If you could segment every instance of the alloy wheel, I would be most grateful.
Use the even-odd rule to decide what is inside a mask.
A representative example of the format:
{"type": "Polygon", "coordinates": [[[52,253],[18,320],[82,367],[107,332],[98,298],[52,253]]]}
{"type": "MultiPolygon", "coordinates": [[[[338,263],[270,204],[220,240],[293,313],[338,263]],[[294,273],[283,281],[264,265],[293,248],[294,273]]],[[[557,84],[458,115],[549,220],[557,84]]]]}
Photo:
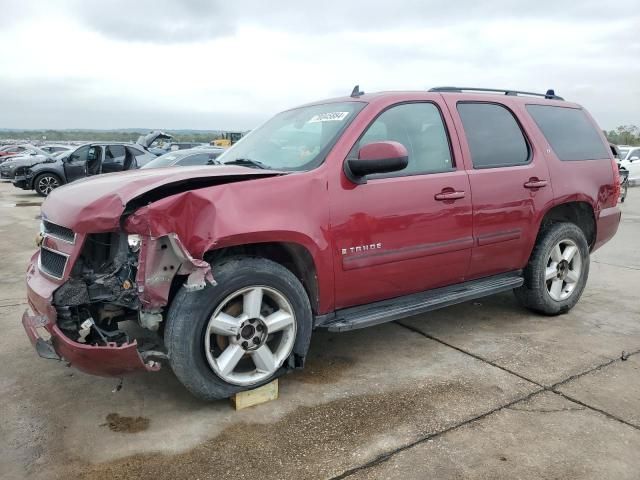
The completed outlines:
{"type": "Polygon", "coordinates": [[[47,195],[54,189],[59,187],[59,182],[55,177],[51,176],[44,176],[39,179],[38,183],[38,187],[39,191],[45,195],[47,195]]]}
{"type": "Polygon", "coordinates": [[[213,313],[204,331],[205,354],[208,364],[221,379],[231,384],[244,386],[258,383],[274,375],[291,353],[296,337],[296,321],[293,307],[283,294],[273,288],[264,286],[251,286],[236,291],[223,300],[213,313]]]}
{"type": "Polygon", "coordinates": [[[547,261],[547,265],[545,271],[545,279],[547,290],[551,298],[556,301],[562,301],[568,298],[574,291],[581,277],[582,269],[582,259],[578,247],[575,242],[569,239],[564,239],[559,242],[552,248],[547,261]]]}

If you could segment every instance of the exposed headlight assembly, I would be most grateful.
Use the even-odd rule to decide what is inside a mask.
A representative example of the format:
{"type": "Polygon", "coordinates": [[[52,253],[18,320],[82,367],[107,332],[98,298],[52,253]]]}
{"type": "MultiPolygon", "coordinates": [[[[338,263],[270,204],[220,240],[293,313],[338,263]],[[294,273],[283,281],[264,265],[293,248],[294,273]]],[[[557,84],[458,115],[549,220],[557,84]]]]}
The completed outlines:
{"type": "Polygon", "coordinates": [[[139,251],[141,244],[141,240],[140,235],[136,234],[129,234],[128,237],[128,243],[129,247],[132,252],[136,252],[139,251]]]}

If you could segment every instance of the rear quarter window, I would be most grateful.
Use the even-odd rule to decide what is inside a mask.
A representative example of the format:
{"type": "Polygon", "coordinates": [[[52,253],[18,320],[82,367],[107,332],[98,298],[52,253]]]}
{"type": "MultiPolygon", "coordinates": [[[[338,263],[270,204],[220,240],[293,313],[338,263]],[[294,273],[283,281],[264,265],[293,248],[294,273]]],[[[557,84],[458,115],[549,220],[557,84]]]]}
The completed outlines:
{"type": "Polygon", "coordinates": [[[527,110],[544,135],[558,158],[563,161],[577,161],[586,160],[609,159],[608,146],[604,144],[600,135],[582,109],[543,105],[531,105],[526,106],[527,110]]]}

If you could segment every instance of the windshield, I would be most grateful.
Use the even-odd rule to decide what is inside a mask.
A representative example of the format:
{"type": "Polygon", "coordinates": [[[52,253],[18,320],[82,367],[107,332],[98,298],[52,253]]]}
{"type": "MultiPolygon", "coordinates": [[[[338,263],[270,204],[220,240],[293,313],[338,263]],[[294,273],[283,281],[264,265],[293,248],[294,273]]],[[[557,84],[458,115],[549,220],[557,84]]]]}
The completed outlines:
{"type": "Polygon", "coordinates": [[[622,148],[618,147],[619,154],[619,158],[621,159],[625,159],[630,150],[629,148],[622,148]]]}
{"type": "Polygon", "coordinates": [[[324,158],[346,126],[350,123],[366,104],[361,102],[342,102],[302,107],[280,113],[247,135],[217,159],[223,164],[235,163],[260,168],[297,171],[313,169],[322,163],[324,158]]]}

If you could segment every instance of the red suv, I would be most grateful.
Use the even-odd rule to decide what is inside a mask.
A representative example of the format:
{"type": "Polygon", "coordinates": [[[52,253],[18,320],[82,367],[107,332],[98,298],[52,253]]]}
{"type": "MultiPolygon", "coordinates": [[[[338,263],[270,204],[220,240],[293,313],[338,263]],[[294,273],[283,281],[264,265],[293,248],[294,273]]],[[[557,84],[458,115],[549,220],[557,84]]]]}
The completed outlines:
{"type": "Polygon", "coordinates": [[[606,140],[586,110],[553,94],[445,87],[423,92],[388,92],[365,95],[356,88],[351,96],[313,103],[278,114],[218,158],[220,165],[146,170],[111,174],[69,184],[54,191],[42,205],[41,249],[33,255],[27,274],[29,310],[23,316],[23,325],[41,357],[62,359],[87,373],[117,376],[138,370],[157,370],[165,360],[190,392],[204,399],[222,398],[265,383],[291,369],[303,367],[314,328],[342,331],[374,325],[511,289],[525,307],[549,316],[566,312],[578,302],[588,278],[590,253],[614,236],[620,220],[618,172],[606,140]]]}

